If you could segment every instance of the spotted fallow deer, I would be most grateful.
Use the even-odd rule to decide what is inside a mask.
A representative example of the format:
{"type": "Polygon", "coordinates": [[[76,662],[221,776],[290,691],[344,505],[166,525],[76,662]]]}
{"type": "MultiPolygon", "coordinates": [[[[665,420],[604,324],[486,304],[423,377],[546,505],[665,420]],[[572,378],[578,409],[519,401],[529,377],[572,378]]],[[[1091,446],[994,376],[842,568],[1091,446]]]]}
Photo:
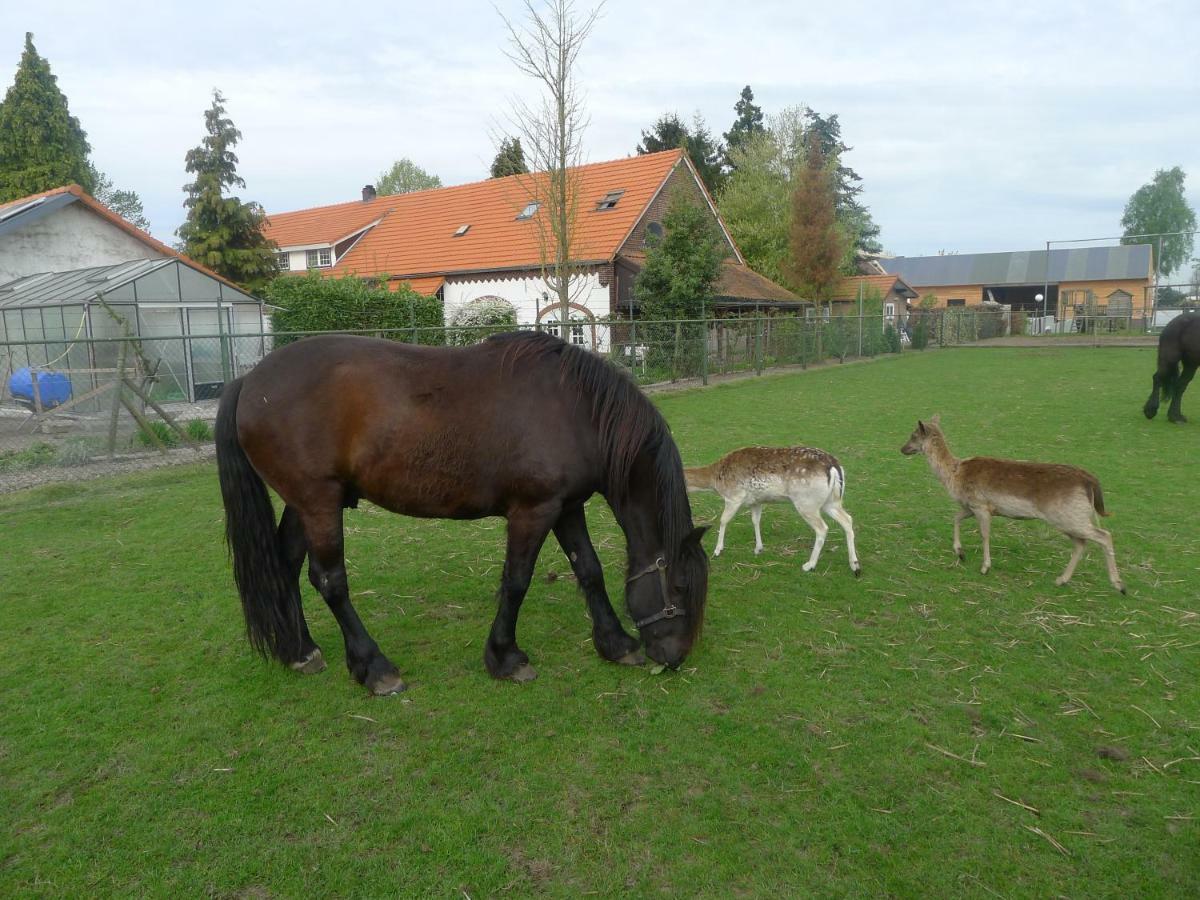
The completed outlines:
{"type": "Polygon", "coordinates": [[[791,502],[799,514],[813,529],[816,535],[810,558],[802,567],[807,573],[817,565],[828,530],[821,512],[826,513],[841,525],[846,535],[850,567],[856,576],[862,573],[856,553],[852,518],[841,505],[846,483],[844,470],[836,458],[823,450],[806,447],[775,448],[763,447],[745,447],[731,452],[712,465],[685,469],[688,492],[711,490],[723,497],[725,505],[721,518],[714,557],[719,556],[723,549],[726,526],[743,505],[749,505],[756,538],[755,554],[763,550],[760,524],[763,504],[769,502],[791,502]]]}
{"type": "Polygon", "coordinates": [[[940,425],[940,417],[935,415],[929,422],[920,421],[901,451],[905,455],[925,454],[932,469],[960,509],[954,520],[953,548],[959,559],[964,559],[960,530],[962,520],[972,517],[978,520],[983,546],[982,574],[986,574],[991,567],[989,535],[992,515],[1020,519],[1040,519],[1059,529],[1072,539],[1075,549],[1066,567],[1055,583],[1060,586],[1069,582],[1089,540],[1096,542],[1104,549],[1109,578],[1114,588],[1124,594],[1125,590],[1117,569],[1111,535],[1096,524],[1096,516],[1107,516],[1100,483],[1090,472],[1075,466],[981,457],[957,458],[951,453],[940,425]]]}

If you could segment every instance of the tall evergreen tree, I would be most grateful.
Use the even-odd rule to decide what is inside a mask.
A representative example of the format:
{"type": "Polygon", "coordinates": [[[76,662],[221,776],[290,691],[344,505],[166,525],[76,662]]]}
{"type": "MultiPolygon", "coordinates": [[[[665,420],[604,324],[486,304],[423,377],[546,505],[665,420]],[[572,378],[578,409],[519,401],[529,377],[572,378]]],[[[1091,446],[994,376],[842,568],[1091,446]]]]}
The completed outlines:
{"type": "Polygon", "coordinates": [[[1152,244],[1159,255],[1157,264],[1161,272],[1167,274],[1174,272],[1188,261],[1193,249],[1194,235],[1179,232],[1195,232],[1197,224],[1196,215],[1185,197],[1185,171],[1178,166],[1167,170],[1157,170],[1152,181],[1139,188],[1127,202],[1121,222],[1123,230],[1122,244],[1152,244]],[[1147,235],[1164,235],[1159,238],[1147,235]]]}
{"type": "Polygon", "coordinates": [[[690,128],[673,112],[660,117],[649,132],[643,131],[637,150],[638,155],[680,148],[685,150],[710,193],[716,194],[723,182],[722,161],[724,150],[715,140],[701,117],[697,113],[690,128]]]}
{"type": "Polygon", "coordinates": [[[734,108],[737,117],[729,131],[724,134],[725,144],[725,166],[733,169],[731,156],[753,136],[765,132],[762,109],[754,103],[754,96],[751,88],[748,84],[742,91],[740,97],[734,108]]]}
{"type": "Polygon", "coordinates": [[[803,168],[799,171],[792,197],[792,213],[789,238],[791,282],[805,299],[813,300],[819,307],[832,299],[833,289],[839,277],[845,249],[845,237],[837,219],[835,163],[827,161],[820,144],[814,142],[806,150],[803,168]]]}
{"type": "Polygon", "coordinates": [[[861,176],[845,163],[844,155],[853,149],[842,141],[838,114],[824,117],[810,108],[805,108],[804,147],[818,146],[824,159],[830,162],[835,183],[838,220],[849,240],[846,247],[849,258],[842,268],[852,270],[855,250],[873,254],[881,253],[882,247],[878,240],[880,229],[874,222],[869,211],[858,199],[863,189],[861,176]]]}
{"type": "Polygon", "coordinates": [[[250,290],[260,290],[277,272],[274,244],[263,235],[264,212],[259,204],[225,196],[226,187],[245,187],[245,182],[236,172],[237,158],[232,149],[242,137],[225,113],[224,97],[214,89],[212,106],[205,113],[206,135],[201,144],[187,152],[185,170],[195,175],[195,180],[184,186],[188,216],[178,230],[183,252],[192,259],[250,290]]]}
{"type": "Polygon", "coordinates": [[[521,142],[519,137],[507,138],[502,139],[500,147],[491,166],[490,177],[496,178],[529,173],[521,142]]]}
{"type": "Polygon", "coordinates": [[[24,51],[13,82],[0,106],[0,203],[76,182],[90,194],[95,187],[88,164],[89,145],[79,121],[69,113],[67,100],[61,91],[47,61],[37,53],[31,32],[26,34],[24,51]]]}

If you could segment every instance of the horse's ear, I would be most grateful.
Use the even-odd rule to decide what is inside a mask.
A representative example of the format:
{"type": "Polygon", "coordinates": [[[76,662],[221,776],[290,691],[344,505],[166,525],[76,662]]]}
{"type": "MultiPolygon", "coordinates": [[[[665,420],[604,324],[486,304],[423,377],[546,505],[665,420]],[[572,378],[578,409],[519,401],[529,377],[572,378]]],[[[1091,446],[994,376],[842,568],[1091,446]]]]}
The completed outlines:
{"type": "Polygon", "coordinates": [[[700,547],[702,538],[709,529],[709,526],[700,526],[695,528],[684,538],[682,543],[684,547],[694,544],[700,547]]]}

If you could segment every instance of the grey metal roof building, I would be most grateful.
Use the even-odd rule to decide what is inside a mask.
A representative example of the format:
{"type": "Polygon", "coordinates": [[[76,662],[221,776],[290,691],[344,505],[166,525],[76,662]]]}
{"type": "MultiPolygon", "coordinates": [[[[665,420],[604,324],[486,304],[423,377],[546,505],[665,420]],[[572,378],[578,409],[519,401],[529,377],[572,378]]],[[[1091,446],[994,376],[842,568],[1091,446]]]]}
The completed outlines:
{"type": "Polygon", "coordinates": [[[86,392],[95,380],[93,369],[116,366],[119,339],[128,325],[156,373],[151,392],[157,400],[194,400],[214,396],[224,382],[257,362],[264,353],[263,333],[268,330],[262,301],[181,258],[137,259],[111,265],[24,276],[0,285],[0,377],[5,382],[14,370],[28,366],[48,367],[70,374],[75,395],[86,392]]]}
{"type": "Polygon", "coordinates": [[[1005,286],[1055,284],[1092,281],[1145,279],[1152,268],[1151,245],[1144,244],[1101,247],[1030,251],[910,257],[880,259],[879,263],[888,274],[900,276],[911,285],[923,287],[970,285],[1005,286]]]}

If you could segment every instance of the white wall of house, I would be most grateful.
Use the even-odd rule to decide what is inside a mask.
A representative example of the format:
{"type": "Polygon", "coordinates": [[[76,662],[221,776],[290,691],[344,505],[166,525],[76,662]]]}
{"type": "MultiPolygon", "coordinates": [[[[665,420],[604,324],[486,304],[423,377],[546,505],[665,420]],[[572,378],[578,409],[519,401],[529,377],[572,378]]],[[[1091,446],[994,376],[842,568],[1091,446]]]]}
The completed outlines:
{"type": "MultiPolygon", "coordinates": [[[[498,296],[513,304],[517,311],[518,323],[531,324],[546,320],[545,309],[549,306],[557,307],[553,300],[554,293],[544,279],[537,277],[502,277],[482,280],[447,279],[443,289],[445,315],[448,322],[455,310],[481,298],[498,296]]],[[[591,273],[580,276],[573,290],[572,303],[588,310],[594,319],[609,315],[609,288],[601,284],[599,274],[591,273]]],[[[596,349],[607,350],[607,329],[596,328],[596,349]]],[[[592,343],[591,328],[586,330],[588,344],[592,343]]],[[[584,315],[578,310],[572,310],[572,318],[584,315]]]]}
{"type": "Polygon", "coordinates": [[[0,236],[0,284],[27,275],[115,264],[136,259],[161,258],[165,255],[152,246],[137,239],[88,209],[76,201],[26,226],[0,236]]]}

